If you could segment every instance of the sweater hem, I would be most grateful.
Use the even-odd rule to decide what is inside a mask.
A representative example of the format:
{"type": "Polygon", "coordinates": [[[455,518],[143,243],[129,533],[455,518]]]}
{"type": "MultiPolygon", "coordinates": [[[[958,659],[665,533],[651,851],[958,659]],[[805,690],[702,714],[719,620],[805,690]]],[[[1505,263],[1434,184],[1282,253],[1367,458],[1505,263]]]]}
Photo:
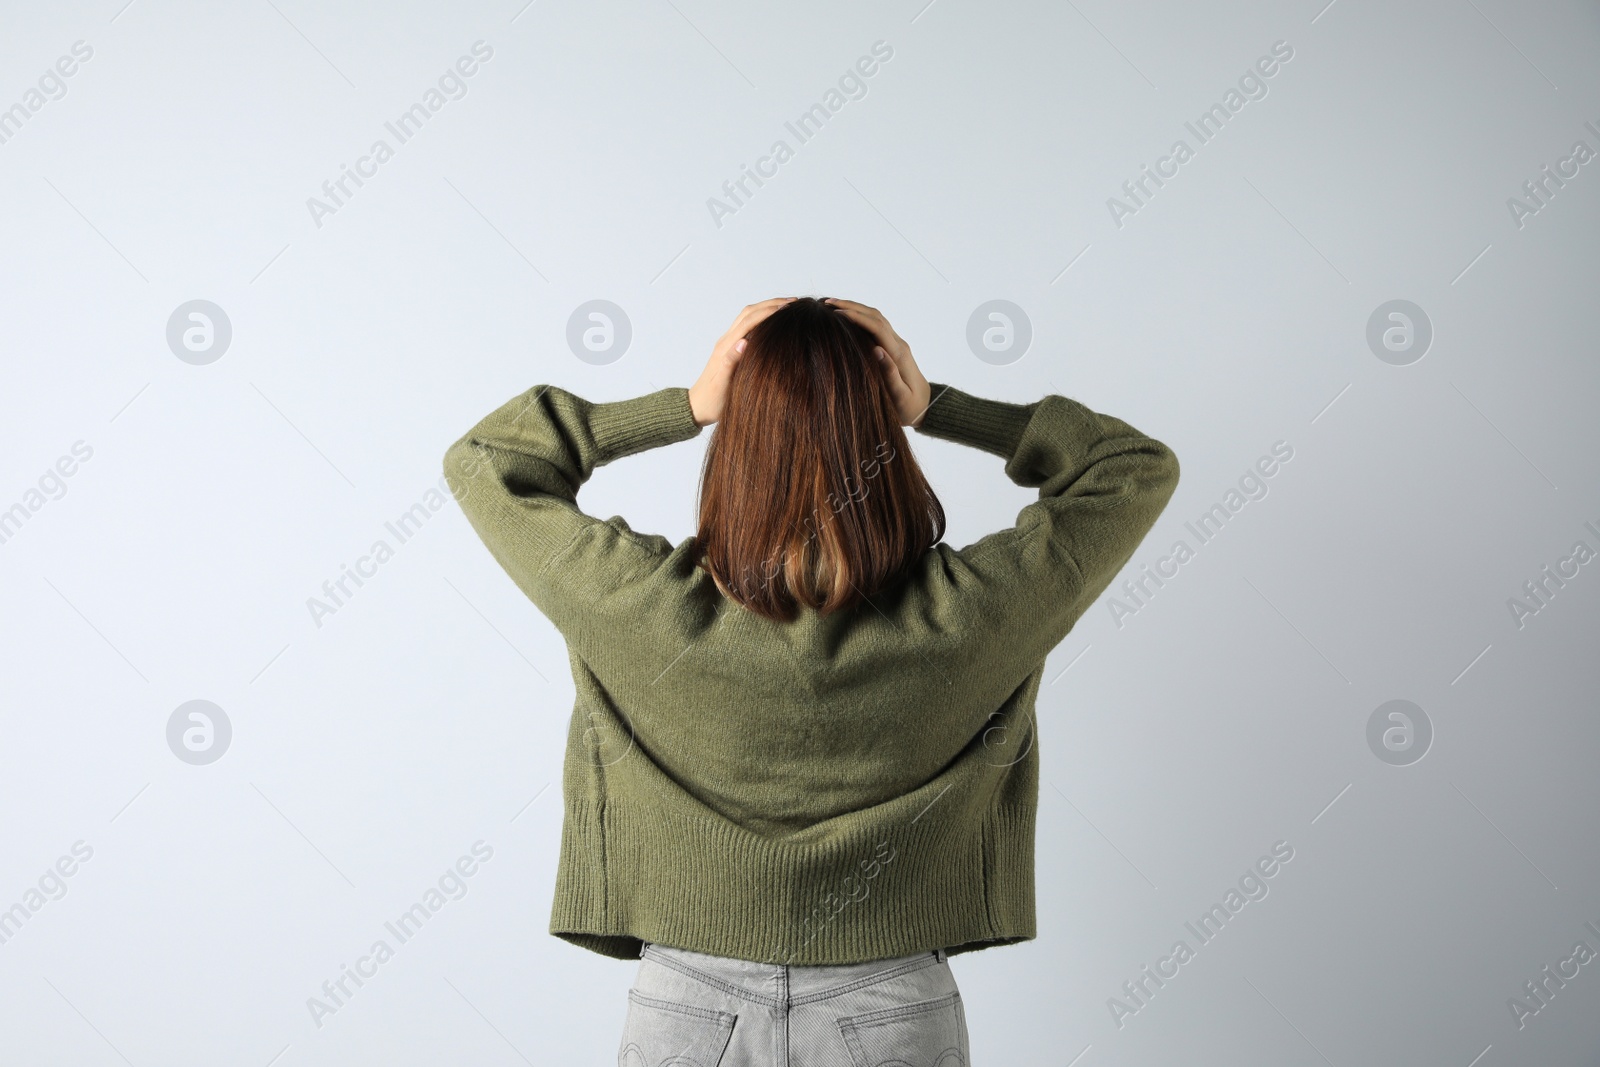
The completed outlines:
{"type": "MultiPolygon", "coordinates": [[[[664,939],[626,934],[610,934],[585,930],[551,930],[552,935],[574,946],[611,958],[622,960],[642,959],[642,948],[645,943],[671,944],[664,939]]],[[[1036,940],[1036,933],[1030,932],[1001,933],[991,937],[975,939],[955,945],[930,945],[903,953],[876,958],[888,959],[943,948],[948,957],[983,949],[1008,946],[1036,940]]],[[[872,962],[876,960],[831,961],[843,964],[872,962]]],[[[690,948],[686,944],[671,947],[690,948]]]]}
{"type": "MultiPolygon", "coordinates": [[[[1034,812],[1026,805],[1004,805],[976,819],[965,818],[963,804],[986,805],[991,795],[980,773],[965,783],[944,780],[889,803],[895,810],[864,821],[845,816],[819,836],[762,837],[716,817],[686,818],[676,804],[630,805],[611,797],[604,806],[604,840],[578,845],[603,820],[582,798],[567,802],[563,834],[564,873],[558,880],[548,931],[555,937],[610,958],[638,960],[645,941],[756,962],[817,965],[869,962],[939,949],[956,954],[1032,940],[1036,935],[1034,888],[1034,812]],[[931,796],[948,791],[948,809],[929,808],[931,796]]],[[[1009,770],[1032,774],[1031,760],[1009,770]]]]}

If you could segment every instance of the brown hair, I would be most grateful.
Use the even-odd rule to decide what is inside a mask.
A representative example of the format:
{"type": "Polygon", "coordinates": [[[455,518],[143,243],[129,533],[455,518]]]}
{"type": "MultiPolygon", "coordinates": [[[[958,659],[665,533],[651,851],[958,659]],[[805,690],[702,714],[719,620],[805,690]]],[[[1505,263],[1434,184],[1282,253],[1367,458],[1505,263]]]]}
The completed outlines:
{"type": "Polygon", "coordinates": [[[945,535],[945,512],[912,455],[868,331],[818,299],[803,296],[782,307],[753,328],[731,374],[724,410],[707,447],[700,485],[698,559],[728,597],[766,618],[791,622],[802,603],[825,614],[850,607],[892,584],[945,535]]]}

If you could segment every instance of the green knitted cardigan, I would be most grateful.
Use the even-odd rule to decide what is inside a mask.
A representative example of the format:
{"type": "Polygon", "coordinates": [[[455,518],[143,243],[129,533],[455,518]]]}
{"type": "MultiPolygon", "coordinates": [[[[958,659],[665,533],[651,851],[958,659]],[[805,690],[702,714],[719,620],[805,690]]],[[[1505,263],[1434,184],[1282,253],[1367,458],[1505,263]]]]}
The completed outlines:
{"type": "Polygon", "coordinates": [[[576,507],[576,493],[598,465],[698,436],[686,389],[676,386],[616,402],[590,402],[555,386],[534,386],[489,414],[448,449],[444,474],[469,521],[502,568],[566,639],[576,694],[564,756],[562,833],[549,930],[556,937],[613,958],[637,959],[645,941],[746,960],[807,965],[865,962],[942,948],[950,955],[1036,937],[1033,855],[1040,766],[1034,706],[1047,655],[1119,572],[1164,508],[1180,477],[1174,451],[1126,423],[1056,394],[1026,405],[986,399],[937,382],[919,432],[1000,456],[1011,482],[1040,491],[1014,524],[958,550],[942,542],[930,548],[902,581],[856,607],[824,617],[809,608],[788,624],[766,619],[725,598],[695,558],[695,537],[678,543],[633,530],[621,516],[599,520],[576,507]]]}

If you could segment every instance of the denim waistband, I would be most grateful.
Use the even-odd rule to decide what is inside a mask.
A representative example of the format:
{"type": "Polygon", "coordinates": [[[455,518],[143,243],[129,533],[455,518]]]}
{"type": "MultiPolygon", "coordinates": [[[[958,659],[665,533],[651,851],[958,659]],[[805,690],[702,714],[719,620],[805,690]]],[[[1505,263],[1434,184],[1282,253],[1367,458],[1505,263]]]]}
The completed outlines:
{"type": "Polygon", "coordinates": [[[781,1006],[821,1000],[924,967],[944,964],[948,958],[943,948],[882,960],[854,964],[814,965],[775,964],[733,959],[645,941],[642,950],[642,957],[672,968],[719,989],[761,1003],[781,1006]]]}

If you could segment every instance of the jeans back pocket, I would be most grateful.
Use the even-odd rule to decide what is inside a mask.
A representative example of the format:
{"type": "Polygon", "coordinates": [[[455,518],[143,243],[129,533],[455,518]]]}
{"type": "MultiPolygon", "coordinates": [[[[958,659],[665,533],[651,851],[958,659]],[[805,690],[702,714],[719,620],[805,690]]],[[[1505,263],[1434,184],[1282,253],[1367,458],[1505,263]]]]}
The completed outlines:
{"type": "Polygon", "coordinates": [[[618,1059],[619,1067],[718,1067],[727,1048],[737,1016],[732,1013],[651,997],[630,988],[629,1002],[618,1059]]]}
{"type": "Polygon", "coordinates": [[[850,1052],[854,1067],[886,1067],[907,1064],[913,1067],[967,1067],[969,1052],[964,1012],[958,991],[934,999],[841,1018],[837,1024],[850,1052]]]}

